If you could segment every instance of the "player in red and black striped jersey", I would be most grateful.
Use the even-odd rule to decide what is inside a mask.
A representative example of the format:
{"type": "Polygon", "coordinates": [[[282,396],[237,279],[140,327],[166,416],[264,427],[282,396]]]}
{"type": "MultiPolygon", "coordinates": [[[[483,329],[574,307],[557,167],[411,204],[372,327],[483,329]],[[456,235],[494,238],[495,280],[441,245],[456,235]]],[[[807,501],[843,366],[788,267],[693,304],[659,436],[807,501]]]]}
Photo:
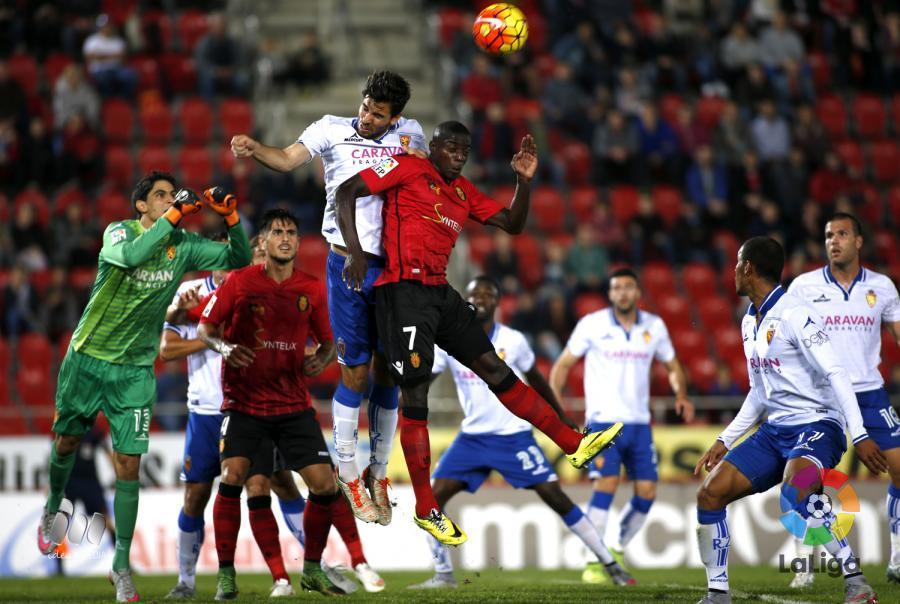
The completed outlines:
{"type": "MultiPolygon", "coordinates": [[[[310,490],[304,518],[305,545],[302,587],[330,594],[345,593],[328,579],[321,567],[321,558],[332,522],[332,513],[342,504],[333,473],[333,465],[312,405],[304,376],[315,376],[337,357],[329,322],[323,284],[316,278],[294,267],[299,240],[297,219],[284,210],[271,210],[264,215],[259,234],[268,254],[264,263],[232,272],[207,303],[202,315],[197,336],[223,356],[223,420],[221,430],[221,479],[214,507],[214,528],[219,567],[216,599],[233,599],[237,594],[233,556],[240,524],[240,495],[253,458],[268,440],[277,447],[285,461],[285,467],[298,472],[310,490]],[[321,344],[313,356],[304,354],[309,335],[321,344]]],[[[277,529],[272,518],[270,530],[277,544],[277,529]]],[[[288,577],[282,568],[277,574],[288,577]]]]}
{"type": "Polygon", "coordinates": [[[428,160],[401,154],[390,158],[349,178],[335,191],[339,225],[350,255],[344,264],[344,277],[349,287],[360,287],[365,276],[366,260],[356,231],[355,204],[358,197],[380,193],[385,196],[383,239],[387,266],[375,284],[377,330],[394,376],[402,388],[401,442],[416,497],[416,523],[446,545],[460,545],[467,536],[440,511],[430,485],[430,449],[427,428],[427,396],[436,343],[485,381],[504,406],[545,433],[569,455],[570,462],[580,468],[611,443],[623,426],[619,423],[603,432],[584,434],[522,382],[499,357],[477,319],[475,310],[447,283],[446,269],[450,254],[468,217],[514,234],[523,231],[528,213],[531,180],[538,166],[534,139],[528,134],[510,163],[518,181],[511,208],[485,196],[461,174],[471,146],[470,132],[460,122],[444,122],[435,129],[428,160]]]}

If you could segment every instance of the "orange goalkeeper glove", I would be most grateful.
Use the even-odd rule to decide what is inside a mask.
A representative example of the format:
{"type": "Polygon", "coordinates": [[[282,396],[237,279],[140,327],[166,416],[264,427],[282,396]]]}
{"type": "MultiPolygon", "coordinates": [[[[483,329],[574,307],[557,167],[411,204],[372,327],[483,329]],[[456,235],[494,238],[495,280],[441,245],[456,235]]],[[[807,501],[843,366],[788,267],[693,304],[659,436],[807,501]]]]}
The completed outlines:
{"type": "Polygon", "coordinates": [[[210,208],[223,217],[228,227],[232,227],[239,223],[239,215],[236,209],[237,200],[233,194],[229,193],[222,187],[218,186],[204,190],[204,196],[209,204],[210,208]]]}
{"type": "Polygon", "coordinates": [[[203,202],[191,189],[183,188],[176,192],[173,205],[167,210],[164,216],[173,226],[177,226],[180,221],[184,216],[197,213],[203,208],[203,202]]]}

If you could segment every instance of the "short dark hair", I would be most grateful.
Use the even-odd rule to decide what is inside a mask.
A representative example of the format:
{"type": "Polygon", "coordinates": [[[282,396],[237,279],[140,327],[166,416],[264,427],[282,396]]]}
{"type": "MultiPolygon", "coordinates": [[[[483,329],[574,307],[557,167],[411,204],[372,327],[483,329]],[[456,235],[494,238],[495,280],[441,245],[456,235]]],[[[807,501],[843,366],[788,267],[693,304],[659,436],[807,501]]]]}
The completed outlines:
{"type": "Polygon", "coordinates": [[[858,218],[851,214],[844,212],[835,212],[825,223],[837,220],[849,220],[853,226],[854,235],[863,235],[862,225],[858,218]]]}
{"type": "Polygon", "coordinates": [[[387,103],[391,106],[391,116],[399,115],[404,109],[411,96],[410,86],[407,80],[394,72],[383,70],[374,72],[368,76],[365,87],[362,91],[363,97],[367,96],[379,103],[387,103]]]}
{"type": "Polygon", "coordinates": [[[259,231],[260,235],[268,232],[274,222],[278,220],[285,222],[291,222],[299,229],[299,220],[288,210],[281,208],[272,208],[264,213],[260,220],[259,227],[259,231]]]}
{"type": "Polygon", "coordinates": [[[630,277],[634,279],[637,284],[641,283],[637,274],[633,269],[627,267],[623,267],[615,270],[608,276],[608,281],[611,282],[613,278],[622,277],[630,277]]]}
{"type": "Polygon", "coordinates": [[[170,183],[174,188],[178,189],[175,177],[171,174],[167,172],[157,170],[153,170],[145,175],[138,181],[133,189],[131,196],[131,202],[136,211],[136,202],[140,200],[146,201],[154,183],[160,180],[164,180],[170,183]]]}
{"type": "Polygon", "coordinates": [[[476,283],[484,283],[492,286],[495,291],[498,298],[502,296],[502,289],[500,284],[497,280],[490,276],[483,274],[477,276],[470,280],[469,286],[476,283]]]}
{"type": "Polygon", "coordinates": [[[445,140],[454,136],[465,136],[471,138],[471,134],[468,128],[460,122],[456,121],[446,121],[437,125],[433,134],[433,140],[438,141],[445,140]]]}
{"type": "Polygon", "coordinates": [[[760,277],[774,283],[780,283],[785,261],[785,255],[783,247],[776,239],[766,236],[758,236],[746,240],[741,247],[743,261],[751,263],[760,277]]]}

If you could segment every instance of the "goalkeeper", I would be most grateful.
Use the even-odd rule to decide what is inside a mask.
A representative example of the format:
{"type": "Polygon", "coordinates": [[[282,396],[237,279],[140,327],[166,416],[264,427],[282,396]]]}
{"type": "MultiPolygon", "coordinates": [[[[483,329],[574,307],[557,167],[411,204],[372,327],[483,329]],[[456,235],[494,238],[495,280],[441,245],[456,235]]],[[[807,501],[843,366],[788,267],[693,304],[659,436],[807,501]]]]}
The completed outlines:
{"type": "Polygon", "coordinates": [[[226,245],[176,227],[184,216],[200,211],[204,203],[191,189],[177,190],[173,175],[153,170],[137,183],[130,198],[140,218],[111,223],[105,230],[95,283],[59,372],[49,474],[50,491],[38,531],[38,547],[46,555],[65,537],[72,506],[60,504],[74,462],[76,449],[83,435],[89,430],[101,409],[110,423],[116,481],[114,504],[116,543],[110,579],[116,588],[116,601],[138,601],[131,575],[129,553],[138,509],[139,469],[140,456],[148,451],[149,429],[156,396],[154,365],[166,309],[186,272],[197,270],[234,269],[248,265],[251,257],[250,243],[237,215],[235,198],[217,187],[204,192],[205,202],[226,220],[229,241],[226,245]]]}

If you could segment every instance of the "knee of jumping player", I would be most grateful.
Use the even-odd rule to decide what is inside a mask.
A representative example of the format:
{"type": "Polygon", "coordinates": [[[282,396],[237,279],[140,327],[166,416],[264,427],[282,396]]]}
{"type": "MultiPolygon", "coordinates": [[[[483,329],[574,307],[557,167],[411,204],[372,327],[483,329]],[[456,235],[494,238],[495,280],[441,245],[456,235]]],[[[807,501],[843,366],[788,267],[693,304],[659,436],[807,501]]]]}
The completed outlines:
{"type": "Polygon", "coordinates": [[[317,464],[303,469],[300,473],[303,480],[306,484],[311,494],[318,496],[330,496],[338,492],[333,469],[330,465],[322,464],[317,464]]]}

